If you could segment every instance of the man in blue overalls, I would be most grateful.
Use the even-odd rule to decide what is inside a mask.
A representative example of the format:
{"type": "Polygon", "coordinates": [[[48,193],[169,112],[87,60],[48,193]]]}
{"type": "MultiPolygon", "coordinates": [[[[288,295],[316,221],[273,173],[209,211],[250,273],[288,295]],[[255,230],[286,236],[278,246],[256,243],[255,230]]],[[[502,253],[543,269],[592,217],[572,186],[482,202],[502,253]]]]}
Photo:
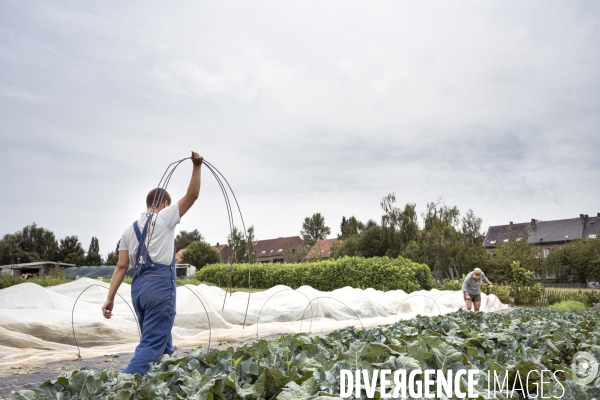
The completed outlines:
{"type": "Polygon", "coordinates": [[[147,211],[142,213],[141,217],[126,229],[121,238],[119,249],[119,259],[112,278],[106,302],[101,308],[105,318],[111,318],[116,293],[127,271],[129,265],[135,266],[131,290],[132,301],[136,312],[142,335],[140,343],[137,347],[133,358],[124,372],[132,374],[138,373],[143,375],[148,371],[150,363],[157,361],[163,354],[172,354],[174,350],[171,333],[175,316],[176,293],[175,244],[175,228],[181,218],[191,207],[199,196],[202,158],[199,154],[192,152],[193,171],[186,195],[171,206],[171,199],[166,190],[158,188],[151,190],[146,199],[147,211]]]}

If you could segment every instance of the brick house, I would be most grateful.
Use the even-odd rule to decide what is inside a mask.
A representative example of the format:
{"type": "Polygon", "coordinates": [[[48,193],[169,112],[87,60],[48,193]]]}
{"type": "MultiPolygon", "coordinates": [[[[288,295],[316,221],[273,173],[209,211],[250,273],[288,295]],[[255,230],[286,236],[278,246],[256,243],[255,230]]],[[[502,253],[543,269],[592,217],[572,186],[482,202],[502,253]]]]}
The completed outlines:
{"type": "Polygon", "coordinates": [[[337,238],[332,239],[325,239],[317,241],[315,244],[306,256],[306,260],[323,259],[330,259],[332,255],[332,246],[338,242],[337,238]]]}
{"type": "Polygon", "coordinates": [[[227,263],[229,262],[230,252],[229,246],[226,244],[220,244],[217,242],[216,246],[212,246],[216,248],[220,255],[223,263],[227,263]]]}
{"type": "MultiPolygon", "coordinates": [[[[595,217],[589,217],[588,215],[580,214],[579,218],[547,221],[537,221],[534,219],[527,223],[516,223],[511,222],[507,225],[491,226],[488,230],[482,246],[490,251],[503,243],[508,242],[510,238],[516,238],[516,240],[521,240],[526,239],[530,243],[540,247],[536,256],[542,263],[554,248],[559,248],[576,239],[580,240],[593,239],[597,238],[600,233],[600,213],[595,217]]],[[[555,271],[546,271],[544,278],[546,280],[552,280],[556,278],[555,271]]],[[[534,279],[543,279],[539,272],[534,272],[534,279]]]]}
{"type": "Polygon", "coordinates": [[[304,251],[308,248],[308,237],[302,238],[298,236],[294,236],[290,237],[282,237],[275,239],[259,240],[253,242],[253,247],[255,254],[255,258],[256,262],[267,263],[281,263],[285,262],[284,252],[288,251],[292,255],[304,251]]]}
{"type": "Polygon", "coordinates": [[[175,255],[176,263],[180,263],[181,262],[181,258],[184,252],[185,252],[185,248],[177,251],[175,255]]]}

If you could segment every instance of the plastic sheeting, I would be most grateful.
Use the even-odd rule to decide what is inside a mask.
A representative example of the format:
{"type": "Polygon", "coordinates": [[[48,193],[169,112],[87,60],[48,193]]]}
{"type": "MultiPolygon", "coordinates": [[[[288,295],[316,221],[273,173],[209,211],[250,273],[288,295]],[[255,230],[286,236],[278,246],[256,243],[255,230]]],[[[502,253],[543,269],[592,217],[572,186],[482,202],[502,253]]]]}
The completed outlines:
{"type": "MultiPolygon", "coordinates": [[[[293,290],[285,286],[276,286],[265,291],[252,293],[248,305],[248,292],[238,292],[230,295],[220,288],[201,284],[177,287],[177,314],[173,331],[173,341],[178,348],[207,347],[210,338],[213,345],[222,342],[233,342],[280,334],[304,332],[327,332],[351,325],[358,328],[389,324],[418,315],[437,315],[454,311],[465,306],[461,292],[430,290],[408,294],[400,290],[384,292],[372,289],[363,290],[346,287],[330,292],[322,292],[306,286],[293,290]],[[248,313],[244,326],[244,321],[247,305],[248,313]]],[[[108,320],[102,317],[101,306],[106,299],[108,284],[94,279],[84,278],[66,284],[45,288],[33,283],[25,283],[0,290],[0,371],[16,366],[34,365],[52,361],[77,359],[78,353],[73,336],[72,320],[82,359],[124,352],[132,352],[139,341],[137,324],[131,309],[125,302],[131,304],[130,285],[122,284],[118,292],[112,318],[108,320]]],[[[482,311],[496,311],[507,308],[496,296],[482,294],[482,311]]]]}

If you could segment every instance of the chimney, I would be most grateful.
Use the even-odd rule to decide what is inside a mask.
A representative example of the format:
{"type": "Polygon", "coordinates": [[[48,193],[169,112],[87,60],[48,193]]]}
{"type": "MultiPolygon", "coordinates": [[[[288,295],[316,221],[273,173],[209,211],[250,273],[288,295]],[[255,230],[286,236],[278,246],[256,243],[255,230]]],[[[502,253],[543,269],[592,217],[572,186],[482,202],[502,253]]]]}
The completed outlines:
{"type": "Polygon", "coordinates": [[[590,217],[589,216],[588,214],[585,214],[585,218],[586,220],[590,217]]]}
{"type": "Polygon", "coordinates": [[[585,221],[584,216],[583,214],[580,214],[580,221],[583,222],[585,221]]]}
{"type": "Polygon", "coordinates": [[[219,247],[219,242],[217,242],[216,245],[216,247],[219,247]]]}
{"type": "Polygon", "coordinates": [[[510,221],[510,227],[513,227],[513,221],[510,221]]]}
{"type": "Polygon", "coordinates": [[[598,214],[597,212],[597,217],[599,217],[600,219],[600,211],[598,214]]]}
{"type": "Polygon", "coordinates": [[[536,225],[536,221],[535,219],[531,219],[531,227],[534,227],[535,229],[536,225]]]}
{"type": "Polygon", "coordinates": [[[303,239],[304,245],[308,247],[308,242],[309,238],[308,235],[303,235],[303,239]]]}

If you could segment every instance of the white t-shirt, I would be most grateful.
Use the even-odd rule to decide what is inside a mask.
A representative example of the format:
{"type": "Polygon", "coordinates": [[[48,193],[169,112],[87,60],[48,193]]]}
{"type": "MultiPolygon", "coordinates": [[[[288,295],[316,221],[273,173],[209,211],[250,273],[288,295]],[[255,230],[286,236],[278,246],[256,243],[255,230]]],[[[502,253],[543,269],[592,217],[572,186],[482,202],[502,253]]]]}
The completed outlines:
{"type": "MultiPolygon", "coordinates": [[[[152,218],[155,223],[154,229],[152,232],[152,220],[149,224],[147,238],[152,234],[150,243],[148,247],[148,253],[153,262],[163,264],[170,265],[174,256],[174,251],[175,227],[180,222],[180,218],[178,204],[174,203],[160,211],[158,214],[151,214],[152,218]]],[[[130,266],[135,266],[135,260],[138,248],[138,240],[133,227],[132,222],[125,230],[121,238],[119,250],[127,250],[129,253],[130,266]]],[[[138,220],[138,227],[141,234],[147,219],[147,212],[143,212],[138,220]]]]}

